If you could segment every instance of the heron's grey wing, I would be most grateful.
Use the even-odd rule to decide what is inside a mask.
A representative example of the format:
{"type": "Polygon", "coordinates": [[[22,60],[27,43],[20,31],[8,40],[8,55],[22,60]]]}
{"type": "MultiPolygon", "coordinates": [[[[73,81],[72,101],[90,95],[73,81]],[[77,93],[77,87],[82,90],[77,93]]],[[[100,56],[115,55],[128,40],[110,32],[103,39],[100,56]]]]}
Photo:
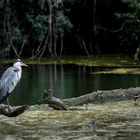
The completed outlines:
{"type": "Polygon", "coordinates": [[[9,67],[3,74],[0,80],[0,100],[1,102],[2,98],[6,96],[8,92],[9,93],[12,92],[18,82],[16,71],[17,70],[13,67],[9,67]]]}

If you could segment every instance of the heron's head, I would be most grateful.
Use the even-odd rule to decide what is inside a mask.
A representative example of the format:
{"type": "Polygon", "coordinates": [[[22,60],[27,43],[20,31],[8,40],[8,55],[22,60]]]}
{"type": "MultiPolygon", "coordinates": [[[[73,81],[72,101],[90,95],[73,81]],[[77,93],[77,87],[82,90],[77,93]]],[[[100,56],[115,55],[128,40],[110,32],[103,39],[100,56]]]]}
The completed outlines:
{"type": "Polygon", "coordinates": [[[24,66],[24,67],[28,67],[28,65],[27,65],[20,60],[21,59],[17,59],[15,63],[14,64],[15,67],[24,66]]]}

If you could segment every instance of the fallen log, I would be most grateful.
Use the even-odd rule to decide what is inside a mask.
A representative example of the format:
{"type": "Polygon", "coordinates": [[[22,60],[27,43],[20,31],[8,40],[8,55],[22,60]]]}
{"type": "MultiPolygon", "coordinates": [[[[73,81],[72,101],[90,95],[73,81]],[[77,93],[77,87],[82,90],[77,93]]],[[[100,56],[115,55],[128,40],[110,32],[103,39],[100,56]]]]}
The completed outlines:
{"type": "Polygon", "coordinates": [[[60,99],[56,98],[51,95],[51,98],[47,95],[46,94],[47,98],[44,98],[37,103],[41,104],[50,104],[53,99],[53,104],[57,105],[55,106],[62,105],[67,108],[71,106],[81,105],[91,103],[97,104],[98,103],[103,103],[113,101],[120,101],[133,99],[134,101],[138,99],[140,96],[140,89],[139,87],[137,88],[120,89],[111,90],[101,91],[100,90],[92,92],[93,93],[86,94],[82,96],[76,97],[66,99],[62,99],[60,102],[60,99]]]}
{"type": "MultiPolygon", "coordinates": [[[[119,89],[112,90],[100,91],[100,90],[92,92],[92,93],[87,94],[77,97],[70,98],[66,99],[60,99],[53,96],[52,90],[45,91],[44,94],[43,99],[42,99],[35,104],[41,105],[39,104],[48,104],[49,107],[51,107],[56,110],[66,110],[70,107],[73,106],[86,104],[90,103],[94,103],[94,104],[110,102],[119,101],[128,100],[132,100],[136,101],[139,97],[140,99],[140,87],[136,87],[138,88],[119,89]]],[[[2,104],[0,106],[0,114],[4,115],[8,117],[15,117],[19,115],[28,109],[29,106],[26,105],[14,107],[10,107],[10,111],[7,106],[2,104]]]]}
{"type": "Polygon", "coordinates": [[[44,93],[43,99],[37,102],[37,104],[48,104],[49,106],[50,107],[56,110],[67,110],[67,108],[61,99],[57,98],[53,96],[53,92],[52,89],[47,89],[49,90],[45,90],[44,93]]]}
{"type": "Polygon", "coordinates": [[[8,117],[15,117],[23,113],[28,107],[28,105],[18,106],[14,107],[10,106],[10,111],[7,105],[1,104],[0,107],[0,114],[1,114],[8,117]]]}
{"type": "Polygon", "coordinates": [[[100,90],[92,92],[93,93],[86,94],[82,96],[66,99],[61,100],[63,101],[63,102],[66,106],[70,106],[81,105],[89,103],[94,103],[94,104],[110,102],[117,101],[129,100],[133,99],[135,102],[140,96],[140,87],[135,88],[121,89],[119,89],[112,90],[100,91],[100,90]]]}

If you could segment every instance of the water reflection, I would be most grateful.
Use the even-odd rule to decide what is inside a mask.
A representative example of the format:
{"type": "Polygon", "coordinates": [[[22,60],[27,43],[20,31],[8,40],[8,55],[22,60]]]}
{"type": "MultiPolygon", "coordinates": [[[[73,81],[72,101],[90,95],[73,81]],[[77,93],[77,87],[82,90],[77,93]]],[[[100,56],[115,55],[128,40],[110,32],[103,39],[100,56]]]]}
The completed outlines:
{"type": "MultiPolygon", "coordinates": [[[[106,75],[98,74],[96,75],[91,73],[94,71],[98,71],[102,70],[100,68],[83,66],[69,65],[30,65],[29,69],[28,67],[23,69],[23,73],[21,81],[13,92],[14,93],[10,98],[10,102],[12,105],[27,104],[34,104],[35,102],[43,97],[43,93],[44,89],[52,88],[55,92],[55,96],[62,98],[66,98],[83,95],[83,94],[91,92],[97,90],[106,90],[120,88],[124,88],[135,87],[140,85],[140,76],[138,75],[118,75],[110,74],[106,75]]],[[[4,70],[6,66],[4,64],[4,70]]],[[[3,71],[2,69],[1,72],[3,71]]]]}

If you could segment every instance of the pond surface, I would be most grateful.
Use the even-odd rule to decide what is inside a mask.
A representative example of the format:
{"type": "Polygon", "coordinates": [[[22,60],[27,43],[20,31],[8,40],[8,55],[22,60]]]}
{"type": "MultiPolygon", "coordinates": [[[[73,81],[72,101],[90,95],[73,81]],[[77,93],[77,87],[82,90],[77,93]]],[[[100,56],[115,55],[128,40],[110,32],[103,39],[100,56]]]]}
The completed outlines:
{"type": "MultiPolygon", "coordinates": [[[[140,85],[140,75],[126,74],[93,74],[93,72],[104,70],[102,68],[98,67],[79,66],[75,65],[29,65],[29,68],[23,68],[23,71],[21,80],[13,92],[14,93],[10,98],[10,105],[33,104],[35,103],[43,97],[43,93],[45,89],[49,89],[49,88],[53,89],[55,96],[61,98],[67,98],[79,96],[93,91],[100,90],[107,90],[119,88],[123,88],[136,87],[140,85]]],[[[1,67],[1,74],[8,66],[9,65],[4,65],[2,66],[1,67]]]]}

